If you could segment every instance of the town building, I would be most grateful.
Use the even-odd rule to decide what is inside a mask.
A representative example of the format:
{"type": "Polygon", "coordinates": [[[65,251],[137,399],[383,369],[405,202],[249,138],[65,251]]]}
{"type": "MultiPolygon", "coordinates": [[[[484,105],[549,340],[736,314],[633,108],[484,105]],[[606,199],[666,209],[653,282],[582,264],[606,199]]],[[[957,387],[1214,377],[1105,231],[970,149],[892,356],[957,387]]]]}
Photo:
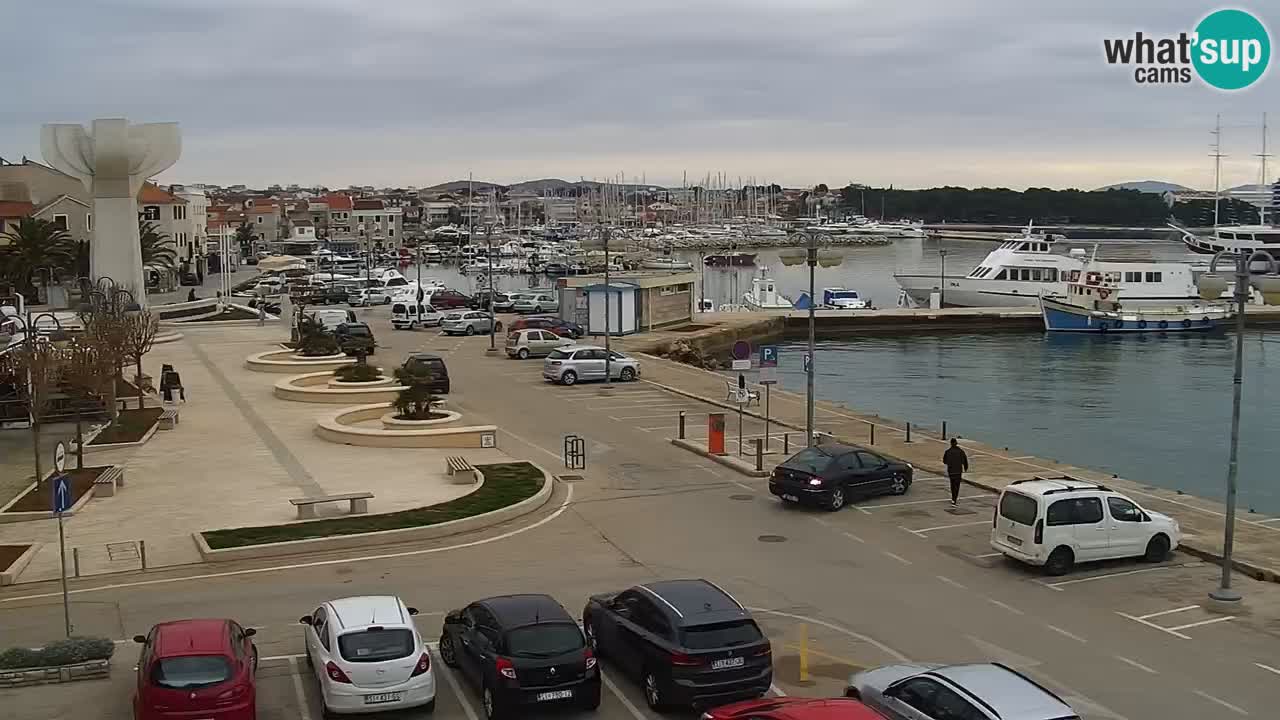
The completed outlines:
{"type": "Polygon", "coordinates": [[[403,214],[401,208],[390,208],[380,199],[358,199],[353,202],[351,214],[353,232],[363,246],[374,249],[397,247],[403,244],[403,214]]]}

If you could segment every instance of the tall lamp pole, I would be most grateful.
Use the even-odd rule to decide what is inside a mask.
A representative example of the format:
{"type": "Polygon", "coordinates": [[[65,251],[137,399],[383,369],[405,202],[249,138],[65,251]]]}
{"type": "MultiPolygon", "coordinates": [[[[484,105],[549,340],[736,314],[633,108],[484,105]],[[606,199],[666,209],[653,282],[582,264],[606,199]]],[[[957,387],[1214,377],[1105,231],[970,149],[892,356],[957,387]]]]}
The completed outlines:
{"type": "Polygon", "coordinates": [[[1257,285],[1263,293],[1264,303],[1280,289],[1280,277],[1276,276],[1277,263],[1274,257],[1265,251],[1243,252],[1236,253],[1224,251],[1216,254],[1211,261],[1209,273],[1201,276],[1197,281],[1201,297],[1206,300],[1218,299],[1225,289],[1225,280],[1215,272],[1218,261],[1230,258],[1235,264],[1236,343],[1233,376],[1233,397],[1226,493],[1226,512],[1220,585],[1208,594],[1212,599],[1227,602],[1239,602],[1242,595],[1231,587],[1231,576],[1236,516],[1239,432],[1242,397],[1243,354],[1246,306],[1252,285],[1257,285]],[[1255,258],[1268,264],[1267,276],[1251,277],[1250,267],[1255,258]]]}
{"type": "Polygon", "coordinates": [[[941,262],[940,278],[940,298],[939,302],[940,308],[945,308],[945,287],[946,283],[945,276],[945,261],[947,253],[945,248],[939,247],[939,254],[941,262]]]}
{"type": "Polygon", "coordinates": [[[809,269],[808,344],[806,370],[806,427],[807,445],[811,446],[815,444],[815,425],[816,325],[815,268],[820,264],[824,267],[832,267],[841,264],[841,258],[839,254],[827,251],[820,251],[819,244],[823,238],[829,238],[826,233],[805,229],[795,234],[803,241],[803,250],[786,250],[779,252],[780,259],[786,265],[807,264],[809,269]]]}
{"type": "Polygon", "coordinates": [[[493,285],[494,281],[493,274],[492,233],[493,225],[492,220],[485,223],[485,231],[487,250],[488,276],[487,274],[488,292],[488,306],[490,323],[489,334],[490,343],[489,352],[496,352],[495,339],[495,316],[493,298],[493,285]]]}
{"type": "Polygon", "coordinates": [[[606,225],[602,230],[602,240],[604,248],[605,274],[605,372],[606,389],[610,387],[611,383],[611,310],[610,259],[609,253],[610,235],[610,229],[606,225]]]}

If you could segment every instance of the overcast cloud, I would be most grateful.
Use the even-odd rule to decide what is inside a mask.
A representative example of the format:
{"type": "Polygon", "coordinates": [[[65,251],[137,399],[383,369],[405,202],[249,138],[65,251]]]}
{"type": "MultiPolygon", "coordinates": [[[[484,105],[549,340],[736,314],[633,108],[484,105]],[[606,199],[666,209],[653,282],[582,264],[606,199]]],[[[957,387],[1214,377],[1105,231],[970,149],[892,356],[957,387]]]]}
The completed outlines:
{"type": "MultiPolygon", "coordinates": [[[[543,0],[379,0],[11,0],[0,18],[0,157],[39,156],[39,126],[46,122],[87,122],[96,117],[125,116],[136,122],[179,121],[184,131],[184,156],[162,179],[175,182],[427,185],[468,175],[504,182],[543,177],[646,177],[652,183],[677,183],[715,172],[790,185],[861,182],[923,188],[940,184],[1079,187],[1150,178],[1203,187],[1213,185],[1208,145],[1215,112],[1224,114],[1228,184],[1257,181],[1260,113],[1280,110],[1280,79],[1275,71],[1246,91],[1227,95],[1200,85],[1145,87],[1134,84],[1130,70],[1105,65],[1102,38],[1187,30],[1216,4],[1186,0],[1080,0],[1053,4],[1020,0],[675,0],[547,2],[543,0]]],[[[1280,21],[1254,6],[1274,36],[1280,21]]]]}

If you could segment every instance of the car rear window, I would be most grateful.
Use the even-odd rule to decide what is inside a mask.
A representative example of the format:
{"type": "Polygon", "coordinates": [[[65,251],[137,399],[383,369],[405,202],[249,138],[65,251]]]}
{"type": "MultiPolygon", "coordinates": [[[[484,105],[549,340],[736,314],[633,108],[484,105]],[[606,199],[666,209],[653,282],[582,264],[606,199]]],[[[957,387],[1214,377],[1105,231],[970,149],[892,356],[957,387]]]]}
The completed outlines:
{"type": "Polygon", "coordinates": [[[558,349],[552,351],[548,356],[549,359],[558,360],[562,360],[571,357],[571,353],[567,352],[558,349]]]}
{"type": "Polygon", "coordinates": [[[786,467],[796,469],[815,474],[820,473],[831,462],[831,456],[816,448],[806,448],[782,464],[786,467]]]}
{"type": "Polygon", "coordinates": [[[232,676],[231,662],[223,655],[201,655],[199,656],[181,656],[162,659],[153,666],[151,681],[156,686],[173,689],[191,689],[213,686],[228,681],[232,676]]]}
{"type": "Polygon", "coordinates": [[[392,306],[392,312],[396,314],[408,314],[408,308],[406,305],[397,303],[392,306]]]}
{"type": "Polygon", "coordinates": [[[564,623],[544,623],[511,630],[507,637],[507,649],[512,655],[527,657],[550,657],[575,651],[584,647],[583,635],[576,624],[564,623]]]}
{"type": "Polygon", "coordinates": [[[762,637],[760,630],[752,620],[742,620],[730,622],[688,627],[684,628],[684,645],[689,649],[702,650],[745,645],[759,641],[762,637]]]}
{"type": "Polygon", "coordinates": [[[1034,525],[1038,514],[1038,505],[1035,499],[1017,492],[1005,492],[1000,499],[1000,516],[1026,526],[1034,525]]]}
{"type": "Polygon", "coordinates": [[[379,662],[405,658],[413,653],[415,644],[412,632],[406,629],[382,629],[348,633],[338,637],[339,650],[344,659],[351,662],[379,662]]]}

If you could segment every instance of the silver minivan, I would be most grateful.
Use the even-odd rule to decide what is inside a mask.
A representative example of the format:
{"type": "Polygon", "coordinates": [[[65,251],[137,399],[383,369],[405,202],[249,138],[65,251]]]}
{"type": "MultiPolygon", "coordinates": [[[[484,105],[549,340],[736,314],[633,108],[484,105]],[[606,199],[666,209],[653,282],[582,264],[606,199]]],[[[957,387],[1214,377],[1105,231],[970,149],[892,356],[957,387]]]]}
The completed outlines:
{"type": "Polygon", "coordinates": [[[573,385],[582,380],[604,380],[607,366],[611,380],[631,381],[640,376],[640,365],[638,361],[615,351],[610,356],[603,347],[574,344],[552,350],[544,362],[543,373],[544,379],[566,385],[573,385]]]}
{"type": "Polygon", "coordinates": [[[505,350],[508,355],[513,358],[526,359],[530,357],[539,357],[547,355],[552,351],[558,348],[573,345],[573,340],[559,336],[547,330],[535,329],[523,329],[512,332],[507,335],[505,350]]]}

